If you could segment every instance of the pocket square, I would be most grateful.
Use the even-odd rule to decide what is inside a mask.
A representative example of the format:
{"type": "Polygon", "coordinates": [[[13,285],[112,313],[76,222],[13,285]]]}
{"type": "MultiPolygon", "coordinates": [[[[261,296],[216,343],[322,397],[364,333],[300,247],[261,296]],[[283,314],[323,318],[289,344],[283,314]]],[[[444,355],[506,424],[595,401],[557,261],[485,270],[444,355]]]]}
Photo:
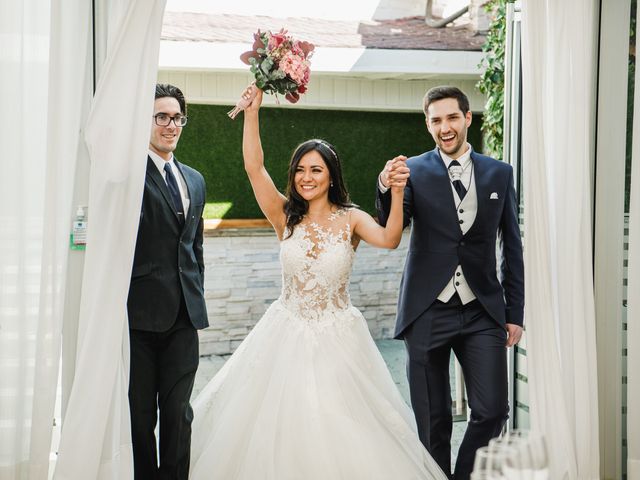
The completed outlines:
{"type": "Polygon", "coordinates": [[[492,192],[490,196],[490,199],[493,200],[495,199],[496,200],[499,198],[497,192],[492,192]]]}

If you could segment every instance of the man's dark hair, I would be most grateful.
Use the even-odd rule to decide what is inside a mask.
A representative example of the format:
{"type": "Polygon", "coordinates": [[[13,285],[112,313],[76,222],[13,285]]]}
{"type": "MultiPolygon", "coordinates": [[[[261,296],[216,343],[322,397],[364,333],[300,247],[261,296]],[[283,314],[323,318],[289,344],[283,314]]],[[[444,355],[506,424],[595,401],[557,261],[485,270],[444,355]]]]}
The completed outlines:
{"type": "Polygon", "coordinates": [[[178,101],[182,115],[186,115],[186,105],[185,98],[182,92],[179,88],[169,84],[157,84],[155,91],[155,99],[167,97],[173,97],[178,101]]]}
{"type": "Polygon", "coordinates": [[[423,111],[428,118],[428,108],[430,104],[436,101],[449,98],[453,98],[457,100],[460,109],[464,115],[470,110],[469,105],[469,101],[466,95],[461,90],[456,87],[448,86],[437,86],[428,90],[424,97],[423,104],[423,111]]]}

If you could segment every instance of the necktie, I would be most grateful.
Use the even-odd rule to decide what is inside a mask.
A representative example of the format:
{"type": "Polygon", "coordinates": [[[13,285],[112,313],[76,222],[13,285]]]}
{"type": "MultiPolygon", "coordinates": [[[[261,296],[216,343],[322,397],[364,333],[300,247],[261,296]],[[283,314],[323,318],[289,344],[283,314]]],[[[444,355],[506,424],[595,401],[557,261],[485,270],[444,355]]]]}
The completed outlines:
{"type": "Polygon", "coordinates": [[[172,171],[170,164],[167,162],[164,166],[164,170],[166,174],[166,180],[169,191],[171,195],[176,212],[181,223],[184,222],[184,213],[182,201],[176,179],[172,171]]]}
{"type": "Polygon", "coordinates": [[[449,168],[452,184],[458,195],[461,201],[467,193],[467,191],[460,178],[462,171],[461,165],[457,160],[453,160],[450,164],[448,168],[449,168]],[[452,171],[452,167],[456,167],[452,171]]]}

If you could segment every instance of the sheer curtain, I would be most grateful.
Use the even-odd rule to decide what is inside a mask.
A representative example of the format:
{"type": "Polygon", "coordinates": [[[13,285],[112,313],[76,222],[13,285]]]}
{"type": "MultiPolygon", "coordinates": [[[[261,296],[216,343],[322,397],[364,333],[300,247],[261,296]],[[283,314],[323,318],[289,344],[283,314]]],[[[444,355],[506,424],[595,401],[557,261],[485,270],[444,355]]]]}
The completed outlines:
{"type": "Polygon", "coordinates": [[[0,20],[0,98],[6,117],[0,132],[2,174],[0,180],[0,289],[0,479],[47,479],[49,466],[55,399],[59,367],[60,337],[71,215],[71,206],[80,121],[80,105],[84,99],[74,76],[78,69],[83,80],[89,18],[81,1],[65,1],[66,6],[73,8],[69,17],[62,17],[60,1],[26,0],[19,2],[0,0],[1,11],[0,20]],[[70,41],[68,28],[74,32],[74,40],[70,41]],[[58,68],[59,62],[65,62],[66,68],[58,68]]]}
{"type": "MultiPolygon", "coordinates": [[[[0,20],[0,97],[3,110],[11,119],[0,128],[1,153],[0,200],[3,207],[0,211],[0,478],[17,479],[29,478],[32,427],[39,428],[42,434],[50,435],[51,427],[33,426],[36,346],[40,316],[43,311],[40,307],[40,276],[43,253],[44,193],[46,166],[49,30],[49,0],[27,0],[21,3],[2,0],[0,20]]],[[[48,452],[44,458],[32,459],[38,464],[48,461],[48,452]]]]}
{"type": "MultiPolygon", "coordinates": [[[[627,396],[627,435],[628,445],[627,476],[628,480],[640,480],[640,126],[640,75],[636,71],[635,80],[635,94],[632,163],[631,193],[629,217],[628,274],[627,296],[628,300],[627,311],[627,349],[628,353],[627,364],[628,373],[627,396]]],[[[638,19],[640,19],[640,9],[638,9],[638,19]]]]}
{"type": "Polygon", "coordinates": [[[157,68],[164,0],[132,0],[110,2],[109,31],[105,60],[85,134],[91,161],[89,204],[93,219],[89,228],[82,289],[75,374],[63,426],[55,478],[60,480],[95,479],[125,480],[133,477],[128,400],[128,336],[126,304],[143,188],[157,68]]]}
{"type": "MultiPolygon", "coordinates": [[[[48,479],[55,396],[59,371],[60,334],[67,276],[68,242],[73,210],[72,204],[77,157],[83,149],[80,135],[85,120],[83,114],[92,95],[90,70],[90,3],[85,0],[0,0],[0,96],[7,118],[0,130],[1,157],[0,196],[4,208],[0,211],[0,479],[48,479]]],[[[111,46],[115,56],[125,57],[105,68],[102,92],[94,107],[93,121],[86,128],[100,136],[110,114],[103,105],[112,105],[136,124],[119,122],[117,147],[108,150],[122,161],[116,162],[107,157],[107,144],[89,138],[88,142],[98,153],[94,155],[93,186],[97,193],[92,198],[96,213],[105,210],[111,231],[123,237],[110,236],[111,249],[98,250],[100,241],[95,241],[97,254],[91,257],[118,258],[120,247],[130,265],[135,234],[112,224],[117,218],[113,211],[129,201],[139,211],[140,195],[135,195],[136,188],[128,187],[131,195],[120,199],[108,185],[127,182],[129,158],[145,158],[162,13],[165,3],[146,0],[110,2],[112,14],[106,22],[114,33],[111,46]],[[140,146],[132,150],[124,146],[136,141],[140,146]],[[106,206],[104,202],[115,200],[115,205],[106,206]],[[115,171],[103,166],[119,166],[115,171]]],[[[65,444],[75,448],[74,455],[81,455],[83,451],[105,451],[108,457],[110,449],[104,445],[128,443],[128,405],[126,401],[126,358],[122,359],[122,348],[113,357],[119,365],[120,411],[108,411],[109,432],[104,437],[82,437],[83,445],[67,439],[75,434],[70,428],[65,444]],[[121,434],[116,443],[114,431],[121,434]]],[[[103,378],[100,364],[93,363],[87,338],[100,343],[94,336],[83,332],[79,358],[84,365],[79,373],[81,382],[88,376],[103,378]]],[[[115,302],[114,296],[95,302],[89,297],[82,317],[103,322],[103,331],[108,332],[116,319],[107,308],[102,311],[104,317],[97,318],[100,301],[115,302]]],[[[68,413],[73,421],[96,397],[89,395],[78,399],[68,413]]],[[[87,269],[88,279],[104,273],[104,265],[87,269]]],[[[134,167],[131,178],[137,178],[141,193],[143,173],[134,167]]],[[[99,478],[72,471],[70,478],[99,478]]],[[[114,327],[124,346],[122,325],[114,327]]],[[[86,417],[83,427],[91,428],[93,417],[86,417]]],[[[93,283],[83,289],[96,295],[93,283]]],[[[100,226],[100,215],[96,215],[95,229],[100,226]]],[[[85,465],[85,460],[73,459],[75,463],[85,465]]],[[[127,215],[120,217],[131,225],[127,215]]],[[[128,273],[126,280],[117,279],[128,286],[128,273]]],[[[126,478],[118,473],[113,478],[126,478]]]]}
{"type": "Polygon", "coordinates": [[[550,479],[598,479],[599,473],[597,379],[592,261],[592,240],[590,178],[592,166],[595,106],[596,18],[597,6],[594,0],[522,2],[523,114],[523,146],[525,229],[527,352],[531,421],[532,427],[545,433],[549,443],[551,470],[550,479]]]}
{"type": "Polygon", "coordinates": [[[56,398],[55,394],[57,386],[65,292],[69,275],[67,264],[69,249],[69,232],[74,211],[72,204],[81,127],[92,93],[90,77],[88,72],[90,49],[90,28],[91,14],[90,7],[85,0],[51,0],[49,94],[47,110],[48,132],[46,163],[47,168],[44,207],[44,233],[40,299],[41,310],[38,339],[36,349],[36,369],[33,424],[42,426],[31,430],[31,463],[39,465],[33,478],[48,478],[49,454],[51,450],[51,427],[56,398]],[[48,435],[43,434],[46,426],[48,435]],[[46,464],[40,461],[46,458],[46,464]]]}

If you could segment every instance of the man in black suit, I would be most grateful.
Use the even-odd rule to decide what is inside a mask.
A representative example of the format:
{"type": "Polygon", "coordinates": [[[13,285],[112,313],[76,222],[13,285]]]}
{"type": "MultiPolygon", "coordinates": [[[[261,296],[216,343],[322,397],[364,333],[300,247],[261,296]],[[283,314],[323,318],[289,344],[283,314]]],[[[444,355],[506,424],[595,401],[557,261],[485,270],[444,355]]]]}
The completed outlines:
{"type": "Polygon", "coordinates": [[[394,178],[409,178],[405,191],[404,210],[404,225],[412,224],[410,244],[400,289],[395,337],[404,339],[408,355],[407,368],[411,399],[421,440],[445,473],[451,477],[451,439],[452,423],[449,363],[452,349],[462,366],[471,413],[469,423],[457,457],[453,479],[467,480],[473,468],[475,451],[500,433],[509,413],[506,348],[516,344],[522,335],[524,299],[524,270],[512,166],[475,152],[467,142],[467,131],[472,118],[467,97],[459,89],[452,87],[435,87],[425,94],[424,107],[427,128],[436,143],[436,149],[408,159],[401,155],[389,161],[379,176],[376,203],[380,222],[385,225],[390,206],[390,195],[386,186],[394,178]],[[500,279],[496,268],[496,240],[499,233],[502,241],[500,279]]]}
{"type": "Polygon", "coordinates": [[[199,360],[198,330],[209,326],[203,292],[204,269],[203,254],[203,209],[205,201],[205,182],[200,172],[178,162],[173,155],[183,128],[187,122],[185,98],[176,86],[158,84],[156,88],[153,118],[142,206],[128,301],[131,354],[129,397],[131,416],[135,480],[188,479],[192,411],[189,401],[199,360]],[[157,459],[155,429],[159,413],[159,466],[157,459]]]}

